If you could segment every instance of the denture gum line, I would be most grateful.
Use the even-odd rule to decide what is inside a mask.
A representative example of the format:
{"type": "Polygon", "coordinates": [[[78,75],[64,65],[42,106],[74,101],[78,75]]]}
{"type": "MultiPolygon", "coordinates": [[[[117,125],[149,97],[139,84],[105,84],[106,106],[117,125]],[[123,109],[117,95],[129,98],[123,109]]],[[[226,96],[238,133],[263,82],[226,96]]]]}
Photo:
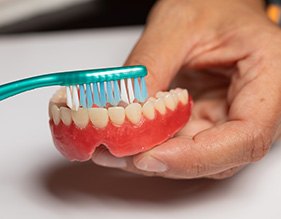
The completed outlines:
{"type": "Polygon", "coordinates": [[[120,106],[104,108],[99,107],[97,108],[79,108],[78,111],[72,110],[65,105],[65,95],[64,91],[60,91],[56,93],[50,102],[49,107],[49,115],[51,120],[53,120],[54,124],[57,125],[62,122],[64,125],[69,126],[74,122],[74,123],[78,128],[83,129],[87,127],[90,121],[94,127],[99,128],[105,128],[109,122],[116,126],[121,126],[127,118],[133,125],[137,125],[142,122],[144,117],[149,120],[153,120],[156,115],[155,111],[158,111],[161,115],[165,115],[167,109],[174,111],[179,103],[180,102],[185,106],[188,102],[188,91],[184,89],[177,88],[168,92],[158,92],[155,97],[150,97],[144,104],[136,103],[131,103],[124,107],[120,106]]]}

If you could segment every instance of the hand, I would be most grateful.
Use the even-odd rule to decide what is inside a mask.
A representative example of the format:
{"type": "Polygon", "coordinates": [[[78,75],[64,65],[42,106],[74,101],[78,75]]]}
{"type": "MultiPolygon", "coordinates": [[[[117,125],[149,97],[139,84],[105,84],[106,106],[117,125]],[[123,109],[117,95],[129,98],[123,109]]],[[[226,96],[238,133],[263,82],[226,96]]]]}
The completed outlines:
{"type": "Polygon", "coordinates": [[[231,176],[244,166],[260,159],[267,153],[270,147],[281,133],[281,61],[281,32],[278,27],[269,21],[265,15],[263,2],[259,0],[188,0],[163,0],[157,2],[150,15],[144,32],[125,64],[140,64],[148,66],[149,74],[147,81],[150,94],[166,89],[173,83],[179,82],[180,87],[187,87],[195,101],[192,119],[175,137],[149,151],[135,156],[117,159],[112,156],[105,150],[101,149],[94,154],[93,161],[98,164],[113,167],[118,167],[128,171],[146,175],[155,175],[172,178],[191,178],[206,177],[219,179],[231,176]]]}

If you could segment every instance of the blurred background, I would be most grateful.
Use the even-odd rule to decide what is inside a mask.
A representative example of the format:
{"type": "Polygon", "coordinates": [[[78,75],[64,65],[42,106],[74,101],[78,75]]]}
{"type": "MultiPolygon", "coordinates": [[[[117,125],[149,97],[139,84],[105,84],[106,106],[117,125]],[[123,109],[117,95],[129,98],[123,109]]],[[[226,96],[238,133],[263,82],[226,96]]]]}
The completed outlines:
{"type": "Polygon", "coordinates": [[[106,27],[128,26],[144,24],[148,13],[155,1],[153,0],[0,0],[0,34],[8,34],[37,32],[54,31],[62,30],[83,29],[106,27]]]}

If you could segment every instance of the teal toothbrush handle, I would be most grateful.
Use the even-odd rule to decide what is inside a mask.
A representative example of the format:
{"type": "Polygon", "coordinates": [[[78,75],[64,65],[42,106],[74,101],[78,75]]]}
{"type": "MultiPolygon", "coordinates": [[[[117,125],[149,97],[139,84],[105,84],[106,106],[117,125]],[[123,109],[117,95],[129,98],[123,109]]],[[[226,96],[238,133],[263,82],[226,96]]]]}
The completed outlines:
{"type": "Polygon", "coordinates": [[[59,81],[60,75],[54,74],[49,74],[51,75],[46,75],[38,76],[21,80],[13,82],[0,86],[0,101],[10,97],[26,91],[42,87],[51,86],[60,84],[59,81]]]}
{"type": "Polygon", "coordinates": [[[0,86],[0,101],[23,92],[34,89],[42,87],[58,85],[63,86],[67,86],[83,84],[87,84],[97,82],[111,81],[124,79],[129,78],[143,77],[147,75],[147,70],[145,66],[137,65],[139,66],[130,66],[98,69],[78,70],[74,71],[54,73],[24,79],[6,84],[0,86]]]}

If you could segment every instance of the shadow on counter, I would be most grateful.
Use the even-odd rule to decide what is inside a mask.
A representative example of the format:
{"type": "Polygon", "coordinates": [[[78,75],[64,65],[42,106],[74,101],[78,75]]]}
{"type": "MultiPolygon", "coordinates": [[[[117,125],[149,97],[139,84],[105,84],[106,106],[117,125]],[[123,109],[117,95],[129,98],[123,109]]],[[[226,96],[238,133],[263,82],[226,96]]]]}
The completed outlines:
{"type": "Polygon", "coordinates": [[[188,199],[192,202],[201,197],[205,197],[211,190],[216,190],[215,194],[222,192],[221,185],[226,184],[228,180],[219,181],[206,179],[186,180],[175,180],[156,177],[145,177],[121,171],[121,170],[105,168],[97,166],[91,162],[86,162],[84,163],[67,163],[55,166],[43,175],[42,182],[44,188],[48,194],[55,198],[64,202],[76,202],[75,196],[78,194],[95,199],[116,199],[135,203],[139,202],[152,203],[158,205],[162,205],[169,204],[173,202],[177,202],[183,199],[188,199]]]}

